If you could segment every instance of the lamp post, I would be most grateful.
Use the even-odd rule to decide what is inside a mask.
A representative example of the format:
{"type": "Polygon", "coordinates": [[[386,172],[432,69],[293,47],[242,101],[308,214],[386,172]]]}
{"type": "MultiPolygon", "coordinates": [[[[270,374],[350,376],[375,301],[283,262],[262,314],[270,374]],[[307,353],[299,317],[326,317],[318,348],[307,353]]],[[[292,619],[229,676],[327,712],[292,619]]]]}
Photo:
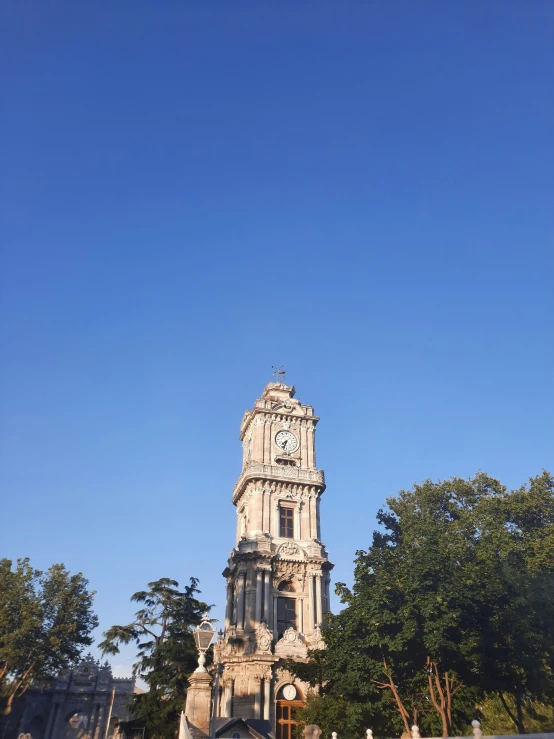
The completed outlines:
{"type": "Polygon", "coordinates": [[[198,666],[194,672],[207,672],[205,665],[206,659],[205,654],[209,647],[216,632],[211,623],[205,618],[193,633],[196,646],[199,653],[198,666]]]}
{"type": "MultiPolygon", "coordinates": [[[[204,619],[194,632],[195,643],[199,653],[198,666],[195,672],[206,673],[205,662],[206,661],[205,654],[211,644],[216,632],[209,620],[204,619]]],[[[218,692],[220,676],[223,669],[223,665],[217,664],[216,669],[214,689],[210,722],[210,738],[215,739],[218,692]]]]}

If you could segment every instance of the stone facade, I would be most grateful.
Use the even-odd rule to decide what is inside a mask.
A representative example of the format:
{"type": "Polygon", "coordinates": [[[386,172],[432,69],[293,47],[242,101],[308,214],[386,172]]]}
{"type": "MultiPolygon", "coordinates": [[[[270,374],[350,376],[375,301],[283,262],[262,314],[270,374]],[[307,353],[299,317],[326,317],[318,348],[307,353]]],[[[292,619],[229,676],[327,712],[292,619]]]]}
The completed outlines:
{"type": "Polygon", "coordinates": [[[321,629],[324,625],[325,612],[329,610],[330,562],[320,534],[320,500],[325,488],[324,473],[316,468],[315,433],[319,419],[312,408],[295,399],[295,388],[276,381],[268,384],[252,410],[246,411],[240,430],[243,452],[242,471],[232,493],[237,512],[236,543],[223,574],[227,583],[225,630],[215,645],[215,659],[224,665],[216,701],[217,716],[269,720],[280,739],[289,738],[291,727],[286,728],[283,716],[302,704],[308,688],[282,669],[283,659],[306,660],[308,649],[322,646],[321,629]]]}
{"type": "Polygon", "coordinates": [[[61,673],[56,679],[46,684],[33,686],[23,695],[17,731],[9,732],[16,735],[29,734],[32,739],[117,739],[120,735],[118,723],[130,719],[129,710],[135,689],[135,679],[118,679],[113,677],[111,669],[108,663],[101,665],[89,655],[78,665],[61,673]],[[114,695],[110,718],[110,706],[112,695],[114,695]]]}

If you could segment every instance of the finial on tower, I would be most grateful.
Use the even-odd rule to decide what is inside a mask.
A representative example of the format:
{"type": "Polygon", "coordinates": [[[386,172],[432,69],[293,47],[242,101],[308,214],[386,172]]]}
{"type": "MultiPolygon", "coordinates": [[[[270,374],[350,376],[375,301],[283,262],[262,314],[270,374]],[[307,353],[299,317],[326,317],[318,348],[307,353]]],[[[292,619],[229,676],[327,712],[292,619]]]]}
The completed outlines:
{"type": "Polygon", "coordinates": [[[285,384],[284,379],[285,381],[286,370],[285,370],[283,365],[278,366],[280,367],[271,366],[274,371],[272,376],[276,378],[278,383],[282,385],[284,385],[285,384]]]}

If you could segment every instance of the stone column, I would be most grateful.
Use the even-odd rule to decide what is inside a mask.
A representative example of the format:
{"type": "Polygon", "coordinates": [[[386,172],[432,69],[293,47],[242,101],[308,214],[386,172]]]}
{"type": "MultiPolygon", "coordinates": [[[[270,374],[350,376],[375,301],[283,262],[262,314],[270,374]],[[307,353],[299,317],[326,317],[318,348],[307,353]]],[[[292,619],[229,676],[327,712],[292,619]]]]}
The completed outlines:
{"type": "Polygon", "coordinates": [[[100,710],[100,704],[97,703],[95,706],[94,722],[93,723],[92,729],[90,735],[90,739],[95,739],[97,729],[98,721],[100,710]]]}
{"type": "Polygon", "coordinates": [[[261,623],[262,617],[262,610],[263,588],[263,570],[259,569],[256,572],[256,593],[255,616],[255,622],[256,628],[261,623]]]}
{"type": "Polygon", "coordinates": [[[300,430],[300,441],[301,457],[303,464],[307,466],[307,438],[305,421],[301,421],[300,430]]]}
{"type": "Polygon", "coordinates": [[[271,689],[271,680],[267,676],[264,680],[264,714],[263,719],[270,721],[270,711],[271,689]]]}
{"type": "Polygon", "coordinates": [[[236,617],[237,624],[237,628],[244,628],[244,620],[245,598],[244,586],[245,586],[244,578],[245,574],[244,571],[239,571],[237,578],[237,619],[236,617]]]}
{"type": "MultiPolygon", "coordinates": [[[[55,739],[58,735],[58,727],[60,723],[60,718],[63,722],[63,711],[62,706],[58,703],[56,703],[56,708],[57,708],[52,725],[51,729],[51,733],[50,735],[51,739],[55,739]]],[[[100,722],[102,719],[102,714],[100,714],[100,722]]]]}
{"type": "Polygon", "coordinates": [[[255,693],[254,697],[255,707],[255,718],[258,719],[261,717],[261,697],[262,683],[261,679],[254,679],[255,693]]]}
{"type": "Polygon", "coordinates": [[[211,684],[211,676],[205,671],[196,671],[190,676],[185,709],[185,716],[192,725],[197,729],[206,734],[210,734],[211,699],[212,695],[211,684]]]}
{"type": "Polygon", "coordinates": [[[310,532],[310,538],[314,539],[318,539],[317,532],[317,525],[316,502],[315,493],[311,493],[312,497],[311,497],[309,502],[310,506],[310,521],[311,525],[310,532]]]}
{"type": "Polygon", "coordinates": [[[316,575],[316,621],[317,625],[322,625],[322,597],[321,578],[321,574],[319,571],[316,575]]]}
{"type": "Polygon", "coordinates": [[[253,601],[255,597],[255,593],[253,583],[254,570],[249,566],[245,576],[245,611],[244,626],[245,630],[250,630],[252,627],[252,621],[255,614],[253,613],[254,607],[253,601]]]}
{"type": "Polygon", "coordinates": [[[273,626],[274,638],[276,639],[278,638],[277,621],[277,597],[273,597],[273,626]]]}
{"type": "Polygon", "coordinates": [[[266,420],[264,426],[264,455],[263,460],[264,464],[271,464],[271,421],[266,420]]]}
{"type": "Polygon", "coordinates": [[[301,501],[299,501],[296,506],[294,510],[294,538],[298,539],[302,539],[301,532],[301,518],[300,514],[301,510],[301,501]]]}
{"type": "Polygon", "coordinates": [[[229,718],[231,717],[232,703],[232,695],[233,689],[232,691],[233,685],[232,680],[227,681],[225,684],[224,701],[224,705],[225,717],[229,718]]]}
{"type": "Polygon", "coordinates": [[[225,629],[227,630],[231,623],[233,611],[233,585],[232,581],[227,582],[226,602],[225,625],[225,629]]]}
{"type": "Polygon", "coordinates": [[[274,537],[278,537],[280,536],[280,532],[279,509],[279,502],[277,499],[275,503],[274,520],[274,528],[273,535],[274,537]]]}
{"type": "Polygon", "coordinates": [[[320,496],[316,495],[315,505],[316,509],[316,538],[321,541],[321,534],[320,511],[320,496]]]}
{"type": "Polygon", "coordinates": [[[314,581],[313,573],[308,573],[309,599],[309,627],[312,632],[315,628],[315,619],[314,608],[315,604],[314,599],[314,581]]]}
{"type": "Polygon", "coordinates": [[[269,627],[270,621],[270,590],[271,572],[266,569],[265,573],[264,592],[264,620],[269,627]]]}
{"type": "Polygon", "coordinates": [[[314,469],[313,458],[313,448],[314,444],[313,427],[312,425],[309,425],[307,429],[307,465],[310,470],[314,469]]]}
{"type": "Polygon", "coordinates": [[[264,532],[270,533],[271,527],[271,495],[269,489],[264,485],[263,491],[264,501],[264,521],[263,528],[264,532]]]}
{"type": "Polygon", "coordinates": [[[58,703],[52,703],[44,736],[44,739],[50,739],[51,731],[54,721],[58,708],[58,703]]]}
{"type": "Polygon", "coordinates": [[[264,505],[265,501],[263,487],[258,487],[256,493],[257,500],[258,522],[257,527],[260,532],[264,532],[264,505]]]}

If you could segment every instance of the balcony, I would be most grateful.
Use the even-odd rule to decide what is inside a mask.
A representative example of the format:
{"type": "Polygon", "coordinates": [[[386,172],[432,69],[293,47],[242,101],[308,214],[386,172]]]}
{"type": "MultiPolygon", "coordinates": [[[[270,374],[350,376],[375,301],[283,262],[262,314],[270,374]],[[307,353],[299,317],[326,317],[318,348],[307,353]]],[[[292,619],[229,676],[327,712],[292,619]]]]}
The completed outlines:
{"type": "Polygon", "coordinates": [[[325,486],[325,481],[324,472],[320,470],[307,470],[299,468],[276,465],[268,465],[257,462],[251,462],[246,465],[233,490],[233,503],[237,500],[247,482],[252,479],[262,478],[271,480],[304,483],[325,486]]]}

